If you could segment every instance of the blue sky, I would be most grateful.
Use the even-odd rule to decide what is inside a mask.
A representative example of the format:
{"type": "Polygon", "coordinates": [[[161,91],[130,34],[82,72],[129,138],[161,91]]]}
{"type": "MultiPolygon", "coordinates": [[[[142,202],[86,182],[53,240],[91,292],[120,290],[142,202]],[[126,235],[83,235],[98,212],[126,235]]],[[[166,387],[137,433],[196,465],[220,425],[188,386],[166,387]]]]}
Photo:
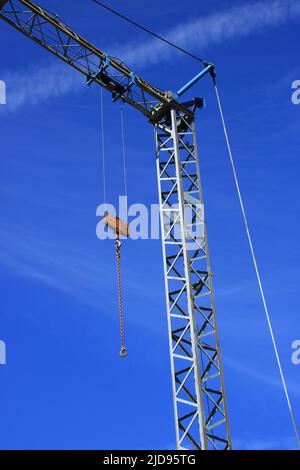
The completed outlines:
{"type": "MultiPolygon", "coordinates": [[[[119,360],[119,334],[114,247],[111,241],[99,241],[96,237],[96,208],[102,201],[100,114],[100,90],[96,87],[87,88],[81,76],[3,22],[0,26],[1,61],[0,79],[7,82],[7,106],[0,106],[0,192],[1,196],[0,255],[1,296],[0,303],[0,338],[7,344],[7,365],[0,367],[0,447],[4,449],[89,448],[153,449],[174,447],[174,431],[160,240],[126,241],[123,251],[123,276],[127,345],[130,353],[126,361],[119,360]]],[[[299,316],[299,159],[300,107],[291,103],[291,83],[300,78],[298,55],[300,8],[297,0],[229,1],[189,1],[188,9],[178,0],[134,2],[113,1],[109,4],[216,64],[233,149],[273,323],[297,421],[300,427],[300,366],[293,365],[291,343],[300,337],[299,316]]],[[[252,264],[211,83],[207,78],[194,88],[192,95],[205,97],[208,107],[198,115],[198,135],[208,230],[233,445],[238,449],[295,448],[293,433],[275,361],[252,264]]],[[[67,24],[108,53],[124,58],[135,71],[160,88],[176,90],[198,71],[198,63],[173,51],[100,9],[88,0],[69,1],[43,0],[42,6],[58,14],[67,24]]],[[[149,206],[157,201],[157,190],[152,127],[136,111],[125,108],[129,203],[141,202],[149,206]]],[[[119,105],[111,103],[109,96],[105,96],[105,129],[107,160],[108,199],[114,203],[123,191],[119,105]]]]}

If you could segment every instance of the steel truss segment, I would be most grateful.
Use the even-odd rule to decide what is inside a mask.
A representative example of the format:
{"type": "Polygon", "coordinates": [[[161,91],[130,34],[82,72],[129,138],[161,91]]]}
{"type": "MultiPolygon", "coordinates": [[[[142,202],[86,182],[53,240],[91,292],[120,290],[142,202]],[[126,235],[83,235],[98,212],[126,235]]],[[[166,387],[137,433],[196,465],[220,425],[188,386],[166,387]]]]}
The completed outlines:
{"type": "Polygon", "coordinates": [[[109,56],[104,52],[87,41],[58,19],[55,15],[27,0],[0,0],[0,18],[68,64],[86,76],[88,84],[95,82],[109,91],[112,95],[114,101],[121,99],[140,111],[153,122],[158,118],[162,118],[172,106],[189,115],[189,109],[173,99],[173,95],[157,88],[136,75],[120,60],[109,56]]]}
{"type": "Polygon", "coordinates": [[[227,450],[231,448],[231,443],[216,321],[214,298],[206,232],[201,183],[194,122],[177,110],[173,109],[168,123],[160,123],[155,127],[156,143],[156,155],[165,279],[168,325],[177,449],[227,450]]]}

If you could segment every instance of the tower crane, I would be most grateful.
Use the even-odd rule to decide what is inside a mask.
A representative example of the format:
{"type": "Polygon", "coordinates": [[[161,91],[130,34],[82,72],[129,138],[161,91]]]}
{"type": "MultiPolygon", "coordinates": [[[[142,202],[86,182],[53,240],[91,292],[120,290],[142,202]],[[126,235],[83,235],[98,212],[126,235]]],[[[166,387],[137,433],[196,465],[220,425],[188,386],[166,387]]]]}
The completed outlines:
{"type": "Polygon", "coordinates": [[[155,127],[156,162],[161,225],[169,343],[177,449],[208,450],[231,450],[231,440],[218,334],[212,278],[204,214],[202,208],[203,200],[196,139],[195,123],[196,111],[203,106],[203,100],[198,98],[188,102],[182,102],[180,97],[205,75],[211,75],[215,80],[215,69],[213,64],[203,62],[203,69],[177,92],[164,91],[152,85],[137,75],[120,60],[110,56],[89,42],[65,24],[56,16],[28,0],[0,0],[0,18],[32,40],[84,75],[88,85],[99,85],[110,93],[114,102],[121,100],[137,110],[155,127]],[[191,221],[186,219],[186,207],[192,214],[191,221]],[[197,226],[204,226],[200,237],[197,226]]]}

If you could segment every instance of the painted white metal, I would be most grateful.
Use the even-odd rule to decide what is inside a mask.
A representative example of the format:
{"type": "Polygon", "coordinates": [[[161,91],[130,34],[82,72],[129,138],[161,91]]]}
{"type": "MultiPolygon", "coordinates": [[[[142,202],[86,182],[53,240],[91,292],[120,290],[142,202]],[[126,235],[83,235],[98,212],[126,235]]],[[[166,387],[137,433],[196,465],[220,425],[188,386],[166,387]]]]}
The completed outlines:
{"type": "Polygon", "coordinates": [[[171,366],[177,449],[219,450],[231,448],[230,434],[228,420],[215,311],[215,307],[205,225],[201,184],[194,123],[176,110],[171,110],[171,121],[156,126],[156,153],[165,280],[171,366]]]}

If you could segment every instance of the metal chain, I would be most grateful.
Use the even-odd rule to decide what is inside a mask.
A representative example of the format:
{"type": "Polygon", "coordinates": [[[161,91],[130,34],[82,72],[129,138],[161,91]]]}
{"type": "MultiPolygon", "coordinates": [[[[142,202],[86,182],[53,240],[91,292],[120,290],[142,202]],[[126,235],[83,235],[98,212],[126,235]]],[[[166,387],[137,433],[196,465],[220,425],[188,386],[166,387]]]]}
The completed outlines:
{"type": "Polygon", "coordinates": [[[120,238],[117,238],[115,243],[116,251],[117,268],[118,282],[118,298],[119,304],[120,326],[120,335],[121,343],[120,356],[125,358],[128,354],[128,352],[125,346],[125,337],[124,326],[123,305],[122,296],[121,273],[121,260],[120,251],[121,243],[119,239],[120,238]]]}

